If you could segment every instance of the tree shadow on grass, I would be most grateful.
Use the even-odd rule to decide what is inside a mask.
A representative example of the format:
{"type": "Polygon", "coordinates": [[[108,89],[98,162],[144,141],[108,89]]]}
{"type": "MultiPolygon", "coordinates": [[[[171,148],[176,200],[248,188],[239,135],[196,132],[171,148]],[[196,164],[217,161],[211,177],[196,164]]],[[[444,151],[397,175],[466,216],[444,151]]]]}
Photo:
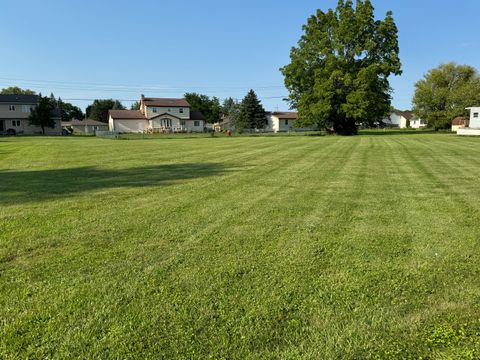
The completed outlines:
{"type": "Polygon", "coordinates": [[[434,130],[401,130],[389,129],[385,129],[383,130],[360,130],[358,131],[358,135],[362,135],[363,136],[368,135],[368,136],[372,135],[373,136],[383,136],[406,135],[416,135],[441,133],[442,132],[437,132],[434,130]]]}
{"type": "Polygon", "coordinates": [[[102,189],[125,187],[140,187],[163,186],[169,185],[179,181],[220,175],[229,171],[219,164],[204,163],[196,164],[172,164],[115,170],[86,167],[32,171],[0,171],[0,204],[8,204],[49,200],[73,196],[80,193],[102,189]]]}

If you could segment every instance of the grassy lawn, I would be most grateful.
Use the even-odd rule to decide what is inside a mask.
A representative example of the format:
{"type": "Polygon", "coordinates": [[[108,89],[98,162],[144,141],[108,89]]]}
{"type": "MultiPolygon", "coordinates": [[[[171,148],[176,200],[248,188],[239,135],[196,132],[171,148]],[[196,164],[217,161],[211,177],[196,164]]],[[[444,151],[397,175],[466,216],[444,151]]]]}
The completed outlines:
{"type": "Polygon", "coordinates": [[[87,358],[274,359],[453,358],[478,359],[480,355],[480,139],[443,134],[416,134],[316,137],[307,136],[125,140],[68,137],[48,138],[0,138],[0,358],[87,358]]]}

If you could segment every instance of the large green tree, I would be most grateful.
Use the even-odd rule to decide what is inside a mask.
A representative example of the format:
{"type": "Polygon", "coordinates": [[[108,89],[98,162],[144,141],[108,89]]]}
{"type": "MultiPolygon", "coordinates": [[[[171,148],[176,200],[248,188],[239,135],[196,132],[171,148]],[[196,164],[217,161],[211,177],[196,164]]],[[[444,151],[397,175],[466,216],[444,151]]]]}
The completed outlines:
{"type": "Polygon", "coordinates": [[[240,131],[244,129],[263,129],[267,123],[266,112],[260,101],[257,96],[254,90],[250,90],[242,101],[240,105],[240,110],[236,124],[236,129],[240,131]]]}
{"type": "Polygon", "coordinates": [[[414,112],[417,116],[426,121],[429,127],[436,129],[450,128],[452,119],[458,116],[464,116],[469,113],[465,108],[471,106],[477,106],[480,102],[480,77],[476,69],[467,65],[459,65],[455,63],[448,63],[431,70],[419,81],[415,84],[415,93],[413,99],[414,112]]]}
{"type": "Polygon", "coordinates": [[[40,94],[37,106],[32,109],[29,117],[29,121],[31,125],[39,126],[42,130],[42,134],[45,134],[45,127],[55,128],[55,121],[53,112],[55,108],[55,104],[50,100],[52,99],[48,97],[44,97],[40,94]]]}
{"type": "Polygon", "coordinates": [[[28,89],[23,89],[17,86],[12,86],[10,87],[9,87],[1,89],[0,94],[9,95],[35,95],[36,93],[35,91],[28,89]]]}
{"type": "Polygon", "coordinates": [[[299,124],[305,126],[316,125],[322,128],[333,128],[336,133],[348,135],[356,133],[358,124],[373,125],[379,122],[389,112],[391,104],[391,90],[388,79],[391,74],[401,75],[397,28],[391,12],[387,12],[385,19],[376,21],[374,17],[374,9],[370,0],[357,0],[355,8],[352,0],[340,0],[336,9],[331,9],[326,12],[319,10],[309,18],[297,47],[292,48],[290,56],[292,62],[281,69],[285,79],[285,84],[290,93],[288,99],[292,108],[299,109],[299,124]]]}
{"type": "Polygon", "coordinates": [[[220,100],[216,97],[211,98],[206,95],[195,93],[186,93],[184,96],[190,105],[191,106],[190,111],[198,111],[202,113],[208,123],[214,123],[220,120],[221,114],[221,109],[220,100]]]}
{"type": "Polygon", "coordinates": [[[125,108],[120,101],[111,99],[96,99],[92,104],[88,106],[86,110],[86,114],[87,118],[106,123],[108,123],[108,110],[125,110],[125,108]]]}

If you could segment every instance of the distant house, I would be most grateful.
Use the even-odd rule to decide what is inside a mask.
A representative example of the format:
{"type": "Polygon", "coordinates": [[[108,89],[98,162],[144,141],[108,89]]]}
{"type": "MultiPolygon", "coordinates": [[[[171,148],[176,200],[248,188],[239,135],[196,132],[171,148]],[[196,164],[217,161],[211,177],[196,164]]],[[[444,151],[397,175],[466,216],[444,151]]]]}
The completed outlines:
{"type": "Polygon", "coordinates": [[[414,116],[410,119],[410,127],[414,129],[419,129],[424,128],[428,125],[427,124],[425,121],[414,116]]]}
{"type": "Polygon", "coordinates": [[[411,111],[405,111],[395,110],[395,111],[391,113],[389,117],[383,119],[383,123],[388,127],[398,128],[403,129],[408,128],[410,125],[410,121],[413,117],[413,112],[411,111]]]}
{"type": "MultiPolygon", "coordinates": [[[[32,109],[38,104],[39,96],[35,95],[6,95],[0,94],[0,134],[11,134],[9,135],[22,134],[30,135],[37,134],[42,134],[41,127],[32,125],[29,122],[29,117],[32,109]]],[[[55,120],[55,128],[45,127],[45,135],[61,135],[62,133],[61,118],[59,112],[55,111],[52,115],[55,120]]]]}
{"type": "Polygon", "coordinates": [[[184,99],[156,98],[147,98],[142,95],[140,101],[140,110],[109,110],[109,130],[124,133],[138,133],[149,132],[153,133],[160,132],[203,132],[206,122],[204,116],[199,112],[191,111],[189,103],[184,99]]]}
{"type": "Polygon", "coordinates": [[[416,117],[412,111],[408,110],[404,111],[396,110],[391,113],[389,117],[383,119],[383,123],[388,127],[397,128],[403,129],[408,128],[418,129],[426,127],[427,125],[425,121],[416,117]]]}
{"type": "Polygon", "coordinates": [[[95,134],[96,131],[108,131],[108,124],[90,119],[80,120],[73,119],[69,121],[62,121],[62,127],[73,131],[73,133],[84,134],[95,134]]]}
{"type": "Polygon", "coordinates": [[[268,131],[278,132],[297,131],[313,131],[318,129],[315,126],[303,128],[296,126],[295,122],[298,118],[298,112],[277,112],[267,112],[267,124],[265,130],[268,131]]]}
{"type": "Polygon", "coordinates": [[[457,117],[452,120],[452,125],[451,130],[452,132],[456,132],[459,130],[457,129],[469,127],[469,119],[464,117],[457,117]]]}

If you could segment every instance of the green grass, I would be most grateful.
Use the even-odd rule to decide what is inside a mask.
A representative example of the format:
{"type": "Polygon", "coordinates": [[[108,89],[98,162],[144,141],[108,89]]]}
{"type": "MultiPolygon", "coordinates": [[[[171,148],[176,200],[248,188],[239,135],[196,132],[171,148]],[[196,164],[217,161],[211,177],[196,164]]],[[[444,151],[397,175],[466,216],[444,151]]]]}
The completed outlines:
{"type": "Polygon", "coordinates": [[[169,139],[121,141],[92,138],[61,137],[0,138],[0,358],[69,358],[292,359],[354,359],[385,358],[478,359],[480,355],[480,138],[460,138],[451,134],[411,134],[391,136],[324,137],[307,136],[169,139]]]}

